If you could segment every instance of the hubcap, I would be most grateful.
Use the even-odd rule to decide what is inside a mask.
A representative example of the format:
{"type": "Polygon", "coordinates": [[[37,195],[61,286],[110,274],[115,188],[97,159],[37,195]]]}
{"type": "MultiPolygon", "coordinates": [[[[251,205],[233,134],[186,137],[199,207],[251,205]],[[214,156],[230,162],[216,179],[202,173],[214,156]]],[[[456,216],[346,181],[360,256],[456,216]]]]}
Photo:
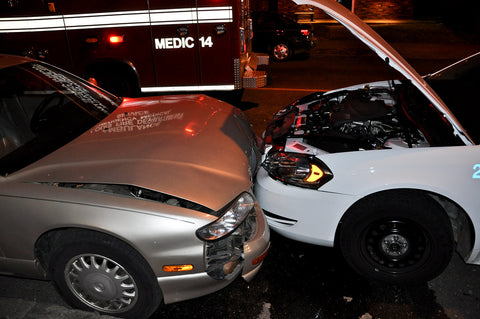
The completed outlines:
{"type": "Polygon", "coordinates": [[[274,53],[275,57],[279,60],[283,60],[287,58],[289,54],[289,51],[287,46],[283,44],[279,44],[275,46],[274,53]]]}
{"type": "Polygon", "coordinates": [[[137,289],[136,284],[131,276],[121,265],[106,257],[94,254],[78,255],[71,259],[66,265],[64,273],[65,279],[68,286],[75,296],[88,306],[97,310],[110,313],[115,313],[126,312],[134,306],[137,300],[137,289]]]}

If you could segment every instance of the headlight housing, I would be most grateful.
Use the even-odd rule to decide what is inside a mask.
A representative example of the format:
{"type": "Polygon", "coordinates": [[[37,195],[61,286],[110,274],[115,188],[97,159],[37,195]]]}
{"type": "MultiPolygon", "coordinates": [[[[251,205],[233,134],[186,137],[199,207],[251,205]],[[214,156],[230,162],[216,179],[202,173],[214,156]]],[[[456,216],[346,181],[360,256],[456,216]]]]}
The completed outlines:
{"type": "Polygon", "coordinates": [[[333,178],[333,174],[329,168],[321,161],[317,158],[313,156],[305,154],[275,151],[268,154],[262,165],[272,178],[279,180],[287,184],[293,185],[305,188],[317,189],[329,181],[333,178]]]}
{"type": "Polygon", "coordinates": [[[254,208],[255,204],[255,199],[250,193],[245,192],[240,195],[226,208],[224,213],[219,218],[213,222],[197,230],[197,235],[200,239],[208,241],[216,240],[228,235],[234,231],[245,219],[254,208]]]}
{"type": "Polygon", "coordinates": [[[207,274],[212,278],[218,280],[222,280],[235,277],[242,269],[244,257],[244,243],[250,239],[254,234],[256,230],[256,222],[255,199],[251,194],[244,192],[228,205],[221,216],[213,222],[197,230],[197,236],[201,239],[205,241],[205,266],[207,274]]]}

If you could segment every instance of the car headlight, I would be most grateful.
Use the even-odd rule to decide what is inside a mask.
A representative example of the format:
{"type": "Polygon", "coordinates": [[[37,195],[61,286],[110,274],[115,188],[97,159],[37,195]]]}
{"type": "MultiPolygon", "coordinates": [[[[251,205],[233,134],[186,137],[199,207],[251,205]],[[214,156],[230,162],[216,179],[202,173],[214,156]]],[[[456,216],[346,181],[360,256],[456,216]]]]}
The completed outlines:
{"type": "Polygon", "coordinates": [[[213,222],[197,230],[197,235],[200,239],[210,241],[219,239],[233,232],[245,219],[254,208],[255,200],[251,194],[244,192],[238,197],[226,208],[224,213],[219,218],[213,222]]]}
{"type": "Polygon", "coordinates": [[[269,153],[262,165],[272,178],[279,180],[285,183],[301,187],[308,188],[317,189],[324,184],[333,178],[333,174],[325,164],[317,158],[313,156],[305,154],[297,153],[282,152],[274,151],[276,152],[269,153]]]}

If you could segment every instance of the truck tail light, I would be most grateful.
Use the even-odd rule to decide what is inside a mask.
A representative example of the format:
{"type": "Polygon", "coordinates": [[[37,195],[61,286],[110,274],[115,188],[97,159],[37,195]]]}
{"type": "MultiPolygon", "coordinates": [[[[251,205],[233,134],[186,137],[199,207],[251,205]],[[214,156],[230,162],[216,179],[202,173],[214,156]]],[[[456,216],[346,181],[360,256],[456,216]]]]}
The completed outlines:
{"type": "Polygon", "coordinates": [[[303,29],[299,32],[301,32],[301,34],[305,36],[309,36],[310,32],[311,31],[307,29],[303,29]]]}

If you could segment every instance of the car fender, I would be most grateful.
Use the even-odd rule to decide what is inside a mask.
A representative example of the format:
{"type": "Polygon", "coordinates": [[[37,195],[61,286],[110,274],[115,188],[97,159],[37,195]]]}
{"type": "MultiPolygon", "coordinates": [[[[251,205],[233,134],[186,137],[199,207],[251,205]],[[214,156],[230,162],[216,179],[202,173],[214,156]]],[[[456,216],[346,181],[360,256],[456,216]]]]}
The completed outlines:
{"type": "MultiPolygon", "coordinates": [[[[33,248],[43,235],[51,232],[72,229],[84,229],[100,232],[114,237],[128,244],[144,256],[158,277],[170,275],[162,271],[162,265],[190,263],[196,265],[194,273],[204,271],[203,254],[203,242],[195,236],[195,230],[216,219],[214,216],[174,206],[146,200],[136,199],[98,192],[76,189],[68,189],[38,184],[20,185],[26,196],[9,196],[6,190],[2,196],[3,210],[5,216],[11,216],[8,224],[16,226],[9,229],[0,227],[0,242],[4,245],[1,249],[7,261],[34,261],[33,248]],[[32,209],[25,209],[22,214],[13,214],[20,200],[23,206],[32,209]],[[24,234],[20,239],[11,232],[20,232],[24,234]],[[151,259],[146,256],[156,256],[151,259]]],[[[36,276],[32,268],[17,275],[36,276]]],[[[9,185],[10,190],[15,191],[15,183],[9,185]]]]}
{"type": "Polygon", "coordinates": [[[480,218],[474,214],[480,205],[477,189],[480,179],[474,177],[480,169],[473,170],[479,161],[480,146],[445,147],[365,151],[317,155],[333,172],[333,179],[317,190],[307,189],[285,184],[269,177],[267,172],[262,168],[258,173],[255,188],[256,197],[267,214],[270,226],[284,236],[309,243],[327,246],[333,246],[338,225],[345,213],[356,203],[366,197],[384,191],[399,189],[410,189],[423,191],[445,197],[463,209],[472,221],[474,229],[480,229],[480,218]],[[272,219],[272,214],[280,216],[272,219]],[[459,164],[452,168],[454,162],[459,164]],[[457,185],[465,185],[462,189],[457,185]]]}
{"type": "MultiPolygon", "coordinates": [[[[366,151],[346,153],[329,154],[320,157],[334,173],[334,179],[319,189],[323,192],[339,194],[344,194],[346,198],[355,198],[344,211],[342,215],[357,201],[379,192],[400,189],[409,189],[423,191],[441,196],[458,205],[470,217],[476,234],[480,226],[480,219],[477,212],[480,205],[480,199],[478,195],[478,189],[480,182],[480,146],[460,146],[458,147],[438,147],[428,148],[366,151]]],[[[479,250],[478,245],[474,248],[474,252],[479,250]]],[[[475,258],[474,253],[470,258],[475,258]]]]}

